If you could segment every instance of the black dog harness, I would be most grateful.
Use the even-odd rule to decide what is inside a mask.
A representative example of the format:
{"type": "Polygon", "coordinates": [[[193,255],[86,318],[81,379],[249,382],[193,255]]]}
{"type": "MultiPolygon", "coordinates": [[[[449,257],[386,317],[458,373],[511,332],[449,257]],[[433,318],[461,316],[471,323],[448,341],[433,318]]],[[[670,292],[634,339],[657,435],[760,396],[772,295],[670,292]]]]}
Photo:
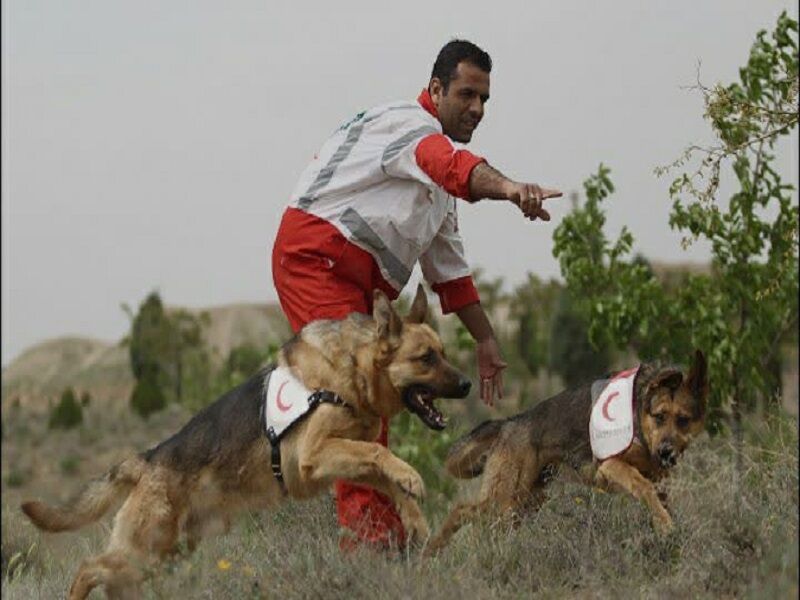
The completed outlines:
{"type": "Polygon", "coordinates": [[[350,408],[339,395],[328,390],[315,390],[307,398],[308,407],[304,413],[299,416],[281,431],[276,431],[275,427],[268,423],[266,406],[269,384],[273,371],[269,371],[264,381],[260,414],[261,424],[271,448],[270,457],[272,472],[279,484],[283,493],[287,493],[281,466],[280,442],[286,434],[309,415],[321,404],[326,403],[350,408]]]}

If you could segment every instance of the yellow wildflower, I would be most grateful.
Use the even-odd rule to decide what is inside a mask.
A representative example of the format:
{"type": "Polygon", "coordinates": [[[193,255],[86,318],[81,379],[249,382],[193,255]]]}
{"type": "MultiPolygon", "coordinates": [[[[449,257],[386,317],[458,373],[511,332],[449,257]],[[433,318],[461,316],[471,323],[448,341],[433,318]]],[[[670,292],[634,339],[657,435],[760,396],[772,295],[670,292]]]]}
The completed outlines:
{"type": "Polygon", "coordinates": [[[218,569],[222,571],[226,571],[230,569],[232,565],[231,562],[225,559],[220,559],[217,563],[217,565],[218,569]]]}

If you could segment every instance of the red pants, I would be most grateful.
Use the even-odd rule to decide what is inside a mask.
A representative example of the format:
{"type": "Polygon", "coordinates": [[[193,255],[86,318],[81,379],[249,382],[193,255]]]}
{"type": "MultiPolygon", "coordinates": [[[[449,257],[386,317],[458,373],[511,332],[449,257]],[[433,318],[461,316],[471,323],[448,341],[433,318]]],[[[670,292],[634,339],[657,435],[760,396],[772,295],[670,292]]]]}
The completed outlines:
{"type": "MultiPolygon", "coordinates": [[[[374,262],[367,253],[346,242],[330,224],[290,208],[284,218],[273,249],[272,262],[273,279],[282,308],[294,332],[298,331],[308,322],[318,319],[340,319],[352,312],[371,314],[374,262]],[[295,246],[310,242],[320,246],[311,250],[295,246]],[[302,226],[302,232],[297,234],[298,220],[302,226]],[[346,252],[353,260],[347,261],[346,252]]],[[[385,547],[392,545],[402,547],[405,543],[405,530],[392,502],[388,497],[368,487],[341,480],[335,483],[337,513],[339,524],[355,533],[355,539],[342,538],[340,545],[341,549],[351,549],[360,543],[385,547]]],[[[388,422],[383,418],[378,442],[388,447],[388,422]]],[[[375,282],[383,288],[385,282],[375,282]]]]}

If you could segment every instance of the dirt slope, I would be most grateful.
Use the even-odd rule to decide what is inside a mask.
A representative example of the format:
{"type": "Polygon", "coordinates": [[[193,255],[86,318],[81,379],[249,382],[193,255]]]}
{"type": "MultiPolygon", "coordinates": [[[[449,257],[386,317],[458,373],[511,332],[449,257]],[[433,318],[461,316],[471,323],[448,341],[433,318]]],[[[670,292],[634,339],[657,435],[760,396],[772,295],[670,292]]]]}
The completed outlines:
{"type": "MultiPolygon", "coordinates": [[[[10,402],[34,411],[46,410],[49,402],[55,401],[66,387],[71,386],[79,392],[88,391],[94,401],[106,402],[128,397],[134,382],[129,363],[128,348],[121,343],[78,337],[60,337],[36,344],[24,352],[2,371],[2,403],[4,411],[10,402]]],[[[201,309],[189,309],[193,313],[208,312],[210,320],[205,336],[217,362],[223,360],[233,347],[247,343],[259,346],[282,343],[292,334],[278,304],[238,304],[201,309]]]]}

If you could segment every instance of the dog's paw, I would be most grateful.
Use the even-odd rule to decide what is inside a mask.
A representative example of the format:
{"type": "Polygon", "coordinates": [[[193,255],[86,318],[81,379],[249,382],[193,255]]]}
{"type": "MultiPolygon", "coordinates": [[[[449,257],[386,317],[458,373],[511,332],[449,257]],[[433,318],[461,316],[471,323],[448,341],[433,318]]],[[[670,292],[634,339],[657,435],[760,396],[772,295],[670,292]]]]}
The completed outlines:
{"type": "Polygon", "coordinates": [[[659,535],[666,536],[674,529],[674,524],[670,515],[665,511],[665,512],[654,515],[653,520],[653,524],[654,528],[659,535]]]}
{"type": "Polygon", "coordinates": [[[424,482],[419,474],[415,470],[408,468],[399,472],[392,477],[393,482],[398,486],[403,493],[407,496],[418,500],[424,498],[425,494],[425,487],[424,482]]]}
{"type": "Polygon", "coordinates": [[[398,501],[397,507],[407,536],[407,543],[413,547],[422,547],[430,537],[430,530],[425,517],[415,500],[407,498],[398,501]]]}
{"type": "Polygon", "coordinates": [[[413,515],[406,512],[402,516],[403,524],[406,531],[408,544],[415,547],[421,546],[427,541],[430,536],[430,530],[426,520],[419,510],[413,515]]]}

